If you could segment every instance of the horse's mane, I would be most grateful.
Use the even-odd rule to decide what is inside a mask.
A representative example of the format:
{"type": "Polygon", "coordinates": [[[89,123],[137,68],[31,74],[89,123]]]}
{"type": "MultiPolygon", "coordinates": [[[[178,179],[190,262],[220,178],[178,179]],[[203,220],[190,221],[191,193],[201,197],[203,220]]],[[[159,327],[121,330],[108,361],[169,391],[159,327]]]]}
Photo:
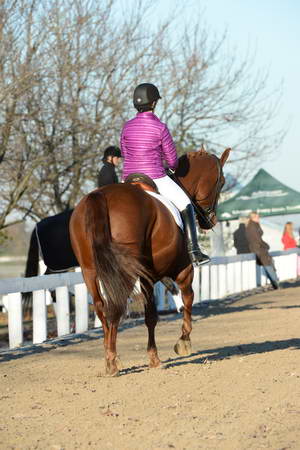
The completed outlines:
{"type": "Polygon", "coordinates": [[[187,154],[189,154],[193,157],[195,157],[195,155],[200,156],[212,155],[211,154],[211,153],[207,151],[204,147],[205,146],[201,146],[201,147],[198,151],[194,152],[190,152],[187,154]]]}
{"type": "Polygon", "coordinates": [[[181,155],[178,159],[178,167],[176,171],[176,175],[181,176],[185,176],[189,170],[190,165],[189,161],[193,159],[196,159],[208,157],[215,157],[215,155],[205,150],[203,146],[197,151],[189,152],[185,154],[181,155]]]}

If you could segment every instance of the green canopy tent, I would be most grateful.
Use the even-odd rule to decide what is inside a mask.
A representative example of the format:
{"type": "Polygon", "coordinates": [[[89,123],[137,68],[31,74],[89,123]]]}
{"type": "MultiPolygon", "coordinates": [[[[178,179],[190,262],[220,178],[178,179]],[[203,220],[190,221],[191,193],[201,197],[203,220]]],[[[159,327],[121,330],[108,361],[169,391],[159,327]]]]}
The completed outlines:
{"type": "Polygon", "coordinates": [[[242,215],[246,215],[253,211],[257,211],[262,217],[269,216],[292,214],[300,213],[300,193],[288,187],[280,182],[263,169],[260,169],[251,181],[238,193],[231,198],[219,204],[217,214],[219,221],[225,221],[238,219],[242,215]]]}

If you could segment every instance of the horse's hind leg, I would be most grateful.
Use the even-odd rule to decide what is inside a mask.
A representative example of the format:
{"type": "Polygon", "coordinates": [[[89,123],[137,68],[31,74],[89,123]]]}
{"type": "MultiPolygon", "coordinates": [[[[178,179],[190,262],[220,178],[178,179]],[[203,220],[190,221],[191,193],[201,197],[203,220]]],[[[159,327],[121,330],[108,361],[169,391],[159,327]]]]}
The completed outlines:
{"type": "Polygon", "coordinates": [[[117,334],[119,322],[119,320],[110,323],[107,343],[105,360],[106,362],[106,375],[111,376],[117,376],[119,373],[119,369],[117,365],[117,361],[118,361],[116,348],[117,334]]]}
{"type": "Polygon", "coordinates": [[[95,272],[86,270],[83,272],[85,281],[89,291],[92,296],[94,304],[95,311],[100,320],[102,324],[104,336],[104,345],[105,357],[106,373],[107,375],[114,376],[118,374],[118,370],[116,362],[117,358],[116,349],[116,339],[117,333],[118,323],[112,323],[109,325],[107,320],[103,311],[103,301],[99,294],[98,287],[97,283],[98,283],[97,277],[95,272]]]}
{"type": "Polygon", "coordinates": [[[103,313],[102,308],[99,302],[95,302],[94,306],[97,314],[103,326],[104,336],[105,363],[106,375],[111,376],[115,376],[119,374],[119,369],[117,365],[118,360],[116,348],[117,333],[119,321],[112,322],[108,325],[107,319],[103,313]]]}
{"type": "Polygon", "coordinates": [[[147,282],[144,282],[144,286],[147,291],[147,302],[145,306],[145,323],[147,327],[148,331],[148,343],[147,350],[149,358],[149,367],[154,368],[160,366],[160,360],[157,353],[157,349],[155,339],[155,328],[158,320],[158,316],[153,294],[153,287],[147,286],[147,282]]]}
{"type": "Polygon", "coordinates": [[[181,356],[187,356],[191,354],[191,347],[190,334],[192,329],[191,316],[192,306],[194,297],[194,293],[192,288],[193,274],[194,274],[192,265],[190,265],[179,274],[176,280],[181,292],[184,305],[183,310],[183,317],[182,334],[177,342],[174,347],[176,353],[181,356]]]}
{"type": "Polygon", "coordinates": [[[103,311],[103,301],[99,293],[98,286],[98,282],[97,277],[95,272],[92,272],[87,275],[87,271],[85,271],[85,281],[90,292],[93,298],[94,306],[96,313],[100,320],[102,324],[104,335],[104,343],[105,359],[106,375],[111,376],[115,376],[119,374],[119,369],[117,366],[117,358],[116,345],[117,333],[119,322],[118,320],[109,324],[107,320],[103,311]]]}

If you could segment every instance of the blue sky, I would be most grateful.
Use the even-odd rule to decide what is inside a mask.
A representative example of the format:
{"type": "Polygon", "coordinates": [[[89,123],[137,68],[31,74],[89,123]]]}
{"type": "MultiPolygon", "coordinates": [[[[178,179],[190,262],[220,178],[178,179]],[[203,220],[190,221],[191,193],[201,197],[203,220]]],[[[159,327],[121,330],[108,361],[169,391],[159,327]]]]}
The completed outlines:
{"type": "Polygon", "coordinates": [[[279,148],[274,149],[272,158],[267,162],[263,162],[261,166],[280,181],[294,189],[300,191],[300,96],[299,92],[300,76],[300,4],[299,0],[180,0],[158,0],[157,7],[158,12],[157,17],[167,16],[173,11],[176,3],[182,12],[180,17],[188,19],[200,14],[210,28],[212,32],[221,33],[226,29],[228,30],[228,43],[244,54],[249,47],[256,52],[254,71],[267,68],[269,72],[269,89],[276,88],[283,82],[282,104],[278,115],[273,124],[273,131],[277,130],[288,124],[288,131],[284,141],[279,148]]]}

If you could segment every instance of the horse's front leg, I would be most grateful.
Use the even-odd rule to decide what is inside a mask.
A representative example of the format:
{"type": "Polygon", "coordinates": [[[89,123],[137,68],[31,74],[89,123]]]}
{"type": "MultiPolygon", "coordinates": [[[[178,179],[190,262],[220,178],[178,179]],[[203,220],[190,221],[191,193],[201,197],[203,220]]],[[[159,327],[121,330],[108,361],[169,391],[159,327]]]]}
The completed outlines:
{"type": "Polygon", "coordinates": [[[155,329],[158,319],[157,309],[155,303],[153,293],[153,287],[147,289],[147,302],[145,306],[145,323],[147,327],[148,331],[148,343],[147,350],[149,358],[149,367],[151,368],[160,367],[160,360],[157,353],[157,349],[155,339],[155,329]]]}
{"type": "Polygon", "coordinates": [[[177,283],[180,289],[184,306],[183,307],[183,315],[182,334],[177,342],[174,347],[176,353],[181,356],[187,356],[191,354],[191,347],[190,334],[192,330],[192,320],[191,316],[194,293],[192,287],[193,278],[194,272],[193,267],[194,266],[190,265],[180,273],[176,279],[176,283],[177,283]]]}

